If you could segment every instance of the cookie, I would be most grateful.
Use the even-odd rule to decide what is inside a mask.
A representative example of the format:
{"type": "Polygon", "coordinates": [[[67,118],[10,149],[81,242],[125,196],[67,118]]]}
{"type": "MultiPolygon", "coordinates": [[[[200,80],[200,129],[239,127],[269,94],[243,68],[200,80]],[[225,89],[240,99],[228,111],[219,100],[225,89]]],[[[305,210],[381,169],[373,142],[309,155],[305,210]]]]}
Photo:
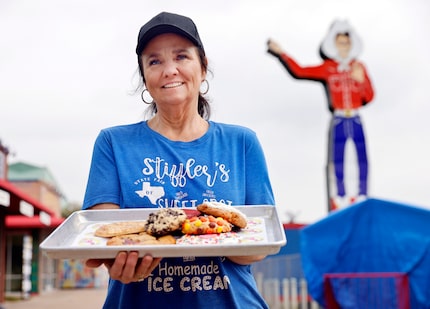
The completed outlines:
{"type": "Polygon", "coordinates": [[[205,203],[198,205],[197,208],[200,212],[217,217],[221,217],[236,226],[240,228],[245,228],[247,225],[247,220],[245,214],[244,214],[232,206],[230,206],[220,202],[205,202],[205,203]]]}
{"type": "Polygon", "coordinates": [[[232,226],[229,222],[224,219],[220,217],[216,217],[210,215],[206,216],[196,216],[185,220],[182,226],[182,233],[192,235],[214,234],[225,233],[231,231],[232,226]]]}
{"type": "Polygon", "coordinates": [[[115,236],[109,239],[106,243],[109,246],[138,245],[158,245],[175,244],[176,240],[173,236],[169,235],[164,236],[157,238],[144,232],[137,234],[129,234],[125,235],[115,236]]]}
{"type": "Polygon", "coordinates": [[[119,222],[115,222],[107,224],[101,226],[95,230],[94,235],[100,237],[110,237],[128,234],[139,233],[145,231],[146,221],[123,221],[119,222]]]}
{"type": "Polygon", "coordinates": [[[153,213],[149,214],[145,227],[148,234],[156,236],[162,236],[176,232],[181,230],[183,222],[186,220],[187,216],[184,211],[178,208],[164,208],[153,213]]]}
{"type": "Polygon", "coordinates": [[[106,244],[110,246],[119,245],[145,245],[158,244],[156,237],[150,235],[145,233],[142,233],[138,234],[131,234],[125,235],[115,236],[109,239],[108,240],[106,244]]]}
{"type": "Polygon", "coordinates": [[[172,244],[176,244],[176,238],[171,235],[164,235],[166,236],[162,236],[157,239],[158,244],[163,245],[172,244]]]}

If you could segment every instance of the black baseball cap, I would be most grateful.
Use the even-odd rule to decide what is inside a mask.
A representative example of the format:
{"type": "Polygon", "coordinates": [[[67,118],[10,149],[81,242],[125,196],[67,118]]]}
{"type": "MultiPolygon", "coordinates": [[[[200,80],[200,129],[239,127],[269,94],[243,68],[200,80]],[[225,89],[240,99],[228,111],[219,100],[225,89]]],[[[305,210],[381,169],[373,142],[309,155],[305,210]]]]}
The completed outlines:
{"type": "Polygon", "coordinates": [[[200,39],[197,28],[193,21],[188,17],[176,14],[166,12],[162,12],[154,17],[140,28],[136,50],[136,54],[139,56],[150,40],[158,35],[166,33],[174,33],[182,36],[190,40],[195,45],[204,51],[203,45],[200,39]]]}

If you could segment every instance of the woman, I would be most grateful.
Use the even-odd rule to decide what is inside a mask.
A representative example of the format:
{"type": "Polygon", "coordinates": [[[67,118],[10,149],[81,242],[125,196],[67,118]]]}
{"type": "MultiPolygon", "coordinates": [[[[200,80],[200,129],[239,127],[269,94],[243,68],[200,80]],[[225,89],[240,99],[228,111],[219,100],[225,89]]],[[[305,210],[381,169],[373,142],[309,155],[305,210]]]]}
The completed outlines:
{"type": "MultiPolygon", "coordinates": [[[[144,89],[142,99],[148,102],[148,93],[153,99],[151,105],[152,117],[146,121],[102,130],[95,143],[83,209],[193,207],[205,201],[220,201],[232,205],[275,204],[263,152],[254,132],[242,127],[208,121],[210,113],[209,104],[200,92],[201,84],[206,85],[207,63],[205,52],[196,27],[192,20],[184,16],[162,12],[143,26],[139,33],[136,51],[144,89]]],[[[103,308],[160,308],[192,306],[196,308],[268,308],[258,291],[249,267],[252,263],[261,260],[264,256],[207,257],[154,258],[148,255],[139,259],[137,252],[119,252],[114,260],[88,260],[87,265],[95,267],[105,264],[109,271],[110,279],[107,298],[103,308]]]]}

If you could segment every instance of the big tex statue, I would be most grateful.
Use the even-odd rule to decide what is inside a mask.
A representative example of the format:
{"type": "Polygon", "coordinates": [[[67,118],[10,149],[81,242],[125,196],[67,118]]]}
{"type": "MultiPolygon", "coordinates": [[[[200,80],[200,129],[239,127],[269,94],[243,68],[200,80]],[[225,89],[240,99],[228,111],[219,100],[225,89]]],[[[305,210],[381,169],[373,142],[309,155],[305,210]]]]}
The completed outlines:
{"type": "Polygon", "coordinates": [[[359,113],[359,109],[373,99],[374,93],[371,82],[364,66],[357,58],[362,49],[362,42],[354,30],[346,20],[336,20],[331,26],[320,47],[320,55],[324,61],[320,64],[313,66],[301,66],[286,53],[279,44],[272,40],[268,40],[268,52],[277,57],[293,78],[317,81],[322,83],[327,95],[328,107],[332,115],[329,130],[327,166],[328,209],[332,210],[344,207],[354,202],[365,199],[368,193],[367,183],[368,175],[368,163],[364,131],[359,113]],[[358,187],[353,196],[346,192],[344,174],[345,148],[346,143],[350,138],[353,142],[356,150],[358,169],[358,187]]]}

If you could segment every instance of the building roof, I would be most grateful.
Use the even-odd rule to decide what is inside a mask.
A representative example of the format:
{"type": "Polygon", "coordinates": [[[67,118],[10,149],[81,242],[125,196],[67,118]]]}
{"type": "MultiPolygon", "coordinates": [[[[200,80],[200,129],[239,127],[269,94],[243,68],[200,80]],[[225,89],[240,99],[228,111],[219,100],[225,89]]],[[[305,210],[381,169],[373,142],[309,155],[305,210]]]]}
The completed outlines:
{"type": "Polygon", "coordinates": [[[8,165],[8,180],[12,182],[27,181],[41,181],[47,184],[53,188],[61,195],[61,191],[58,184],[48,168],[35,165],[23,162],[17,162],[8,165]]]}
{"type": "Polygon", "coordinates": [[[19,215],[23,214],[31,217],[35,215],[35,214],[40,215],[41,212],[49,215],[50,216],[55,217],[55,213],[50,209],[12,184],[12,183],[0,179],[0,206],[3,206],[5,211],[7,215],[19,215]],[[29,210],[29,204],[31,208],[29,210]]]}

